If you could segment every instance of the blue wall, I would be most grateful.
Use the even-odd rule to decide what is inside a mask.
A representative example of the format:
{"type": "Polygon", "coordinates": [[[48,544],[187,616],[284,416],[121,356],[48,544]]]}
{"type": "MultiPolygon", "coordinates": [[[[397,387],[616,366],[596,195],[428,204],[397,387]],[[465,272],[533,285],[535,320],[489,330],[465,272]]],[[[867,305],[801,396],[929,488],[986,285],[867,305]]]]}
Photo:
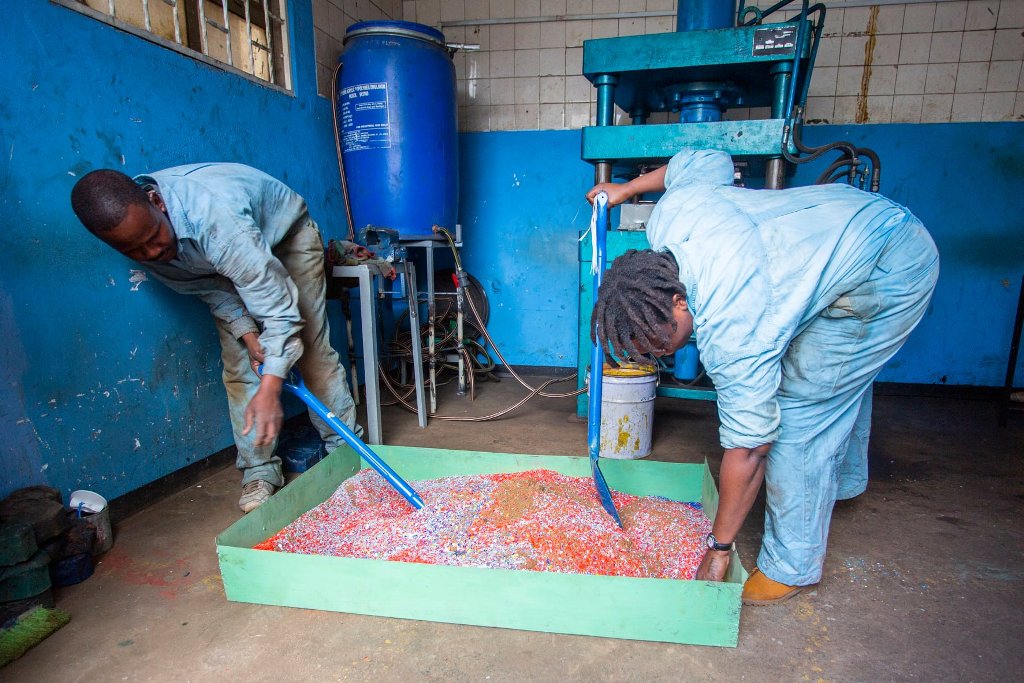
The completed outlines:
{"type": "Polygon", "coordinates": [[[199,301],[177,295],[151,281],[132,282],[137,266],[86,233],[70,210],[68,197],[75,180],[93,168],[112,167],[132,173],[195,161],[234,161],[252,164],[286,181],[307,199],[326,236],[340,236],[344,229],[328,101],[316,96],[311,2],[290,2],[294,95],[284,94],[115,29],[76,12],[41,0],[8,0],[0,32],[6,55],[0,62],[0,313],[3,340],[0,344],[0,495],[28,483],[48,483],[66,491],[88,487],[112,499],[232,444],[220,377],[219,348],[208,311],[199,301]]]}
{"type": "MultiPolygon", "coordinates": [[[[805,136],[811,145],[842,139],[878,150],[883,160],[882,193],[909,207],[930,228],[942,255],[942,273],[930,312],[904,348],[880,375],[880,381],[1001,386],[1024,262],[1024,224],[1020,195],[1024,180],[1024,126],[1018,123],[980,124],[809,126],[805,136]]],[[[483,282],[491,302],[491,331],[511,364],[550,366],[575,366],[577,265],[576,236],[588,226],[590,211],[582,196],[592,183],[592,168],[579,160],[579,131],[550,131],[467,134],[461,137],[464,183],[462,199],[466,268],[483,282]]],[[[811,184],[831,159],[800,168],[792,184],[811,184]]],[[[1018,384],[1024,383],[1024,361],[1018,371],[1018,384]]]]}
{"type": "Polygon", "coordinates": [[[491,308],[488,328],[508,362],[513,365],[576,367],[578,307],[578,233],[589,225],[591,210],[583,195],[592,184],[593,167],[580,160],[580,136],[578,131],[529,131],[504,133],[471,133],[460,136],[462,182],[460,215],[463,226],[463,261],[465,268],[482,282],[491,308]]]}
{"type": "MultiPolygon", "coordinates": [[[[1021,199],[1024,182],[1024,125],[1017,123],[965,123],[959,124],[840,126],[809,126],[805,141],[813,145],[841,139],[874,149],[881,154],[883,167],[881,193],[910,208],[930,231],[940,251],[941,267],[940,279],[927,316],[898,355],[883,370],[879,381],[986,386],[1003,385],[1013,324],[1024,267],[1024,203],[1021,199]]],[[[811,184],[823,167],[819,165],[797,174],[796,184],[811,184]]],[[[1017,386],[1024,384],[1024,357],[1018,361],[1017,386]]]]}

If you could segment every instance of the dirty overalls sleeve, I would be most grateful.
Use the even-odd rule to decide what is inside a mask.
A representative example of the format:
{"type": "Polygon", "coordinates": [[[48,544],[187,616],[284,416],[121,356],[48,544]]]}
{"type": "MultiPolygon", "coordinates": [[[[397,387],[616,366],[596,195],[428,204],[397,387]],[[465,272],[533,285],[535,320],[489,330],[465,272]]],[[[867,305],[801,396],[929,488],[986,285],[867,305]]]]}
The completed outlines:
{"type": "Polygon", "coordinates": [[[285,378],[292,366],[302,356],[303,345],[299,335],[304,323],[299,312],[297,288],[284,266],[274,255],[259,228],[248,213],[230,214],[223,210],[217,220],[233,220],[237,229],[223,232],[229,237],[208,252],[208,258],[219,274],[230,281],[251,317],[262,326],[259,338],[264,354],[264,373],[285,378]]]}
{"type": "Polygon", "coordinates": [[[159,281],[178,293],[196,296],[207,304],[214,318],[224,323],[237,340],[249,332],[259,332],[258,326],[248,311],[240,295],[230,280],[221,275],[202,275],[191,273],[186,270],[157,263],[145,264],[148,271],[159,281]]]}

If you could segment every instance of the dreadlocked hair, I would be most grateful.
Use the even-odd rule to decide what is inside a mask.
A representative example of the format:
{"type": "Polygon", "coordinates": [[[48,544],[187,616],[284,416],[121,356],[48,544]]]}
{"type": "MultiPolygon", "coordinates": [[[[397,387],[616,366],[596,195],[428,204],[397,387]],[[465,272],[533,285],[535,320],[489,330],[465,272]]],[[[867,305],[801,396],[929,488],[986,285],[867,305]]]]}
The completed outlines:
{"type": "Polygon", "coordinates": [[[630,249],[615,259],[610,268],[603,276],[591,318],[591,339],[609,349],[620,358],[636,358],[658,348],[664,348],[670,340],[664,325],[671,323],[673,333],[676,325],[673,311],[675,294],[685,297],[686,289],[679,280],[679,269],[674,257],[668,252],[630,249]]]}

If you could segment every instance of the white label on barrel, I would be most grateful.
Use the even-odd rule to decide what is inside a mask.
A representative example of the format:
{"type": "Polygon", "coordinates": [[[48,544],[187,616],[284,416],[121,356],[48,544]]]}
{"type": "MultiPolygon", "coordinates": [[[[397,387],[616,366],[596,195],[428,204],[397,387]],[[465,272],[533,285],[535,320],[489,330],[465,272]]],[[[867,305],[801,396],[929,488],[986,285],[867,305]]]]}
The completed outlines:
{"type": "Polygon", "coordinates": [[[386,149],[391,148],[390,122],[387,83],[367,83],[349,86],[341,90],[339,98],[343,150],[347,152],[371,149],[386,149]]]}
{"type": "Polygon", "coordinates": [[[332,412],[328,412],[327,415],[328,418],[333,419],[337,418],[336,414],[335,414],[332,412]]]}

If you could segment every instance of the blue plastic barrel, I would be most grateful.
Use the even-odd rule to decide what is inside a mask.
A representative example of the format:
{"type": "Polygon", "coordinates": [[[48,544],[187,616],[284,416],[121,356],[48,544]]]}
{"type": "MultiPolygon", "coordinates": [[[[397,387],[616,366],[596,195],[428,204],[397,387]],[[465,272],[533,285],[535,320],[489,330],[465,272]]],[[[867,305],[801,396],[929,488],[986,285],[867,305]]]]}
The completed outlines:
{"type": "Polygon", "coordinates": [[[687,31],[712,29],[733,28],[735,20],[736,6],[735,0],[679,0],[677,11],[677,31],[687,31]]]}
{"type": "Polygon", "coordinates": [[[404,241],[433,238],[432,227],[436,224],[454,231],[458,205],[458,172],[456,86],[454,66],[441,32],[426,25],[401,21],[370,21],[353,24],[345,34],[337,96],[338,125],[341,133],[343,158],[356,234],[367,225],[396,229],[404,241]]]}

